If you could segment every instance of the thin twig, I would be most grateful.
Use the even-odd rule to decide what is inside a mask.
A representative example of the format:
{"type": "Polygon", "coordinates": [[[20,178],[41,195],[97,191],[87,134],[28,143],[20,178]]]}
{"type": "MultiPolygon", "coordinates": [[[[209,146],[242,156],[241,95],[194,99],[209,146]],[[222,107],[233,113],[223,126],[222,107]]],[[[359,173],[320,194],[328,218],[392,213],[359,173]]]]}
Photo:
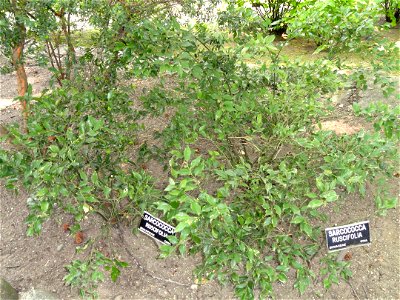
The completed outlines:
{"type": "MultiPolygon", "coordinates": [[[[312,260],[317,256],[318,253],[319,255],[319,251],[317,251],[307,260],[309,268],[311,265],[312,260]]],[[[323,246],[325,240],[323,239],[321,239],[320,242],[319,248],[321,249],[323,246]]]]}
{"type": "Polygon", "coordinates": [[[362,287],[364,291],[366,299],[368,299],[368,294],[364,285],[362,285],[362,287]]]}
{"type": "Polygon", "coordinates": [[[192,284],[186,284],[172,280],[167,279],[159,277],[153,274],[149,271],[145,269],[132,253],[127,246],[127,243],[124,237],[124,233],[122,231],[121,227],[118,225],[119,234],[120,238],[124,244],[125,245],[124,249],[132,259],[135,264],[143,273],[152,278],[161,281],[178,285],[188,287],[192,286],[190,285],[192,284]]]}
{"type": "Polygon", "coordinates": [[[355,290],[350,281],[349,279],[347,282],[351,288],[353,292],[353,295],[359,300],[361,299],[359,298],[358,295],[355,290]]]}
{"type": "MultiPolygon", "coordinates": [[[[51,41],[49,39],[48,44],[49,45],[51,50],[52,56],[54,59],[55,64],[56,62],[57,67],[60,72],[62,71],[62,68],[61,63],[59,59],[59,55],[58,57],[55,51],[55,49],[51,41]]],[[[59,51],[59,48],[58,49],[59,51]]]]}
{"type": "Polygon", "coordinates": [[[230,156],[229,158],[228,156],[224,150],[213,140],[211,138],[199,137],[199,139],[205,140],[211,142],[217,149],[226,159],[227,163],[229,163],[231,167],[233,166],[232,163],[230,156]]]}
{"type": "Polygon", "coordinates": [[[233,136],[235,137],[227,137],[230,139],[245,139],[247,142],[249,138],[250,140],[250,137],[248,136],[237,136],[239,137],[233,136]]]}
{"type": "Polygon", "coordinates": [[[282,148],[282,144],[279,144],[278,148],[275,153],[272,159],[273,160],[275,160],[280,152],[282,148]]]}
{"type": "Polygon", "coordinates": [[[253,146],[257,151],[261,152],[260,148],[258,146],[251,142],[251,137],[247,136],[240,137],[240,136],[238,137],[228,137],[228,139],[236,139],[245,140],[247,145],[248,144],[249,144],[253,146]]]}

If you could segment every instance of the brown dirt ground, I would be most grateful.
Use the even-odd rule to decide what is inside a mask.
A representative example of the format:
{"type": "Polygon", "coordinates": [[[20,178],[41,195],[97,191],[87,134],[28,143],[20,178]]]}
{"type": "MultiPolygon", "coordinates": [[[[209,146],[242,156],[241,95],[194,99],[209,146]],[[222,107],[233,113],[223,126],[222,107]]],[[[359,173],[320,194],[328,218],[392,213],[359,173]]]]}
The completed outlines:
{"type": "MultiPolygon", "coordinates": [[[[400,299],[400,217],[398,208],[388,212],[387,217],[380,217],[376,215],[373,197],[375,186],[369,185],[365,198],[345,195],[335,204],[324,209],[330,219],[324,225],[328,227],[366,220],[370,220],[372,242],[370,246],[355,248],[348,250],[351,254],[351,269],[354,275],[349,282],[342,282],[326,292],[317,280],[301,297],[293,287],[294,274],[287,284],[275,284],[276,299],[400,299]]],[[[76,253],[73,237],[63,231],[62,225],[70,220],[65,215],[57,213],[53,219],[45,223],[42,234],[35,238],[30,238],[25,235],[26,228],[24,222],[28,212],[26,205],[27,192],[21,189],[16,193],[7,190],[0,184],[0,276],[7,280],[20,291],[27,291],[33,287],[55,292],[63,299],[71,299],[78,298],[77,290],[65,286],[62,279],[66,274],[64,266],[81,256],[76,253]]],[[[119,253],[120,259],[129,263],[129,267],[123,270],[116,284],[107,279],[99,288],[100,299],[234,299],[232,286],[222,287],[215,282],[206,282],[200,285],[195,282],[192,271],[201,260],[201,256],[185,257],[174,256],[163,260],[158,259],[159,252],[158,245],[151,239],[140,233],[133,233],[127,228],[122,226],[118,229],[113,227],[109,233],[111,237],[104,246],[104,253],[119,253]]],[[[322,123],[322,130],[334,130],[341,134],[351,134],[365,126],[349,115],[349,99],[344,92],[336,102],[340,117],[322,123]]],[[[29,77],[34,86],[34,94],[47,86],[49,77],[45,70],[33,66],[27,69],[29,77]]],[[[16,89],[13,74],[0,76],[0,100],[12,98],[16,89]]],[[[102,239],[101,226],[103,222],[101,218],[92,218],[83,222],[84,236],[102,239]]],[[[20,120],[20,112],[17,105],[0,110],[0,125],[20,120]]],[[[382,96],[374,90],[362,94],[361,102],[379,100],[382,96]]],[[[153,176],[162,175],[162,168],[153,162],[148,167],[153,176]]],[[[399,196],[399,179],[393,178],[390,183],[393,195],[399,196]]],[[[323,247],[311,268],[317,273],[319,267],[317,263],[318,258],[328,254],[323,247]]],[[[149,120],[148,124],[153,130],[157,129],[157,120],[149,120]]]]}

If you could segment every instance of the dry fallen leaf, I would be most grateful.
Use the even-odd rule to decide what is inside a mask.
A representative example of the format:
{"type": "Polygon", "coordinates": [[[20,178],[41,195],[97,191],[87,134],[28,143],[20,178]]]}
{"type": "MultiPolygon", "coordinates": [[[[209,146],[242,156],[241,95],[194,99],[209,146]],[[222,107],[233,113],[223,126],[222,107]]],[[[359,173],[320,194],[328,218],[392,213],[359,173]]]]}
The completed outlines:
{"type": "Polygon", "coordinates": [[[350,261],[352,258],[352,253],[351,252],[347,252],[344,257],[345,262],[346,261],[350,261]]]}
{"type": "Polygon", "coordinates": [[[206,284],[208,281],[206,278],[202,277],[201,280],[197,279],[197,278],[194,280],[195,284],[206,284]]]}
{"type": "Polygon", "coordinates": [[[75,244],[81,244],[83,242],[84,238],[83,232],[81,231],[80,231],[76,233],[75,236],[75,244]]]}
{"type": "Polygon", "coordinates": [[[66,223],[64,223],[63,226],[63,231],[66,232],[70,230],[70,224],[66,223]]]}

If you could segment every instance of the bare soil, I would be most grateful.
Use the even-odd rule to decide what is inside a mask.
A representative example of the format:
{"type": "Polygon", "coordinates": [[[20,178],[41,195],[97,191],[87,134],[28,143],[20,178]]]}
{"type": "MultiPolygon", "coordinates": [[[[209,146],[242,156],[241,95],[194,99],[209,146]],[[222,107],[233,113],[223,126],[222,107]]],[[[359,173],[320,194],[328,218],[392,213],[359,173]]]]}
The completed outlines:
{"type": "MultiPolygon", "coordinates": [[[[294,274],[287,284],[275,284],[276,299],[400,299],[400,217],[398,208],[388,212],[387,217],[376,216],[374,201],[375,186],[370,185],[364,198],[346,195],[342,195],[342,200],[325,209],[329,219],[324,226],[329,227],[367,220],[370,220],[372,242],[370,246],[354,248],[336,255],[343,258],[344,254],[349,253],[353,277],[347,282],[342,281],[339,285],[335,285],[328,291],[324,290],[318,277],[305,294],[301,295],[293,288],[294,274]]],[[[56,211],[55,218],[45,223],[42,234],[38,237],[30,238],[25,235],[26,229],[24,221],[28,213],[26,202],[29,194],[21,188],[17,193],[7,190],[0,184],[0,276],[7,280],[20,291],[27,291],[33,287],[55,292],[62,299],[78,299],[78,291],[64,285],[63,278],[66,274],[65,266],[81,256],[75,250],[74,238],[62,229],[64,224],[69,222],[68,217],[56,211]]],[[[122,274],[115,285],[108,279],[98,288],[100,299],[234,299],[233,287],[229,286],[222,287],[215,282],[196,282],[192,274],[194,268],[201,260],[201,256],[189,257],[174,256],[164,260],[158,259],[160,246],[148,237],[136,232],[132,233],[128,228],[122,226],[110,229],[109,238],[104,244],[104,253],[120,255],[120,259],[129,263],[129,267],[122,270],[122,274]]],[[[340,134],[351,134],[368,125],[349,115],[349,98],[345,92],[335,103],[341,117],[322,123],[322,130],[333,130],[340,134]]],[[[34,88],[34,95],[48,86],[49,72],[36,66],[32,66],[27,69],[29,79],[34,88]]],[[[84,239],[93,238],[101,239],[105,234],[101,229],[104,221],[99,217],[83,221],[84,239]]],[[[16,94],[15,77],[11,75],[0,75],[0,107],[3,100],[10,100],[16,94]]],[[[20,121],[20,111],[17,104],[0,110],[0,125],[20,121]]],[[[366,103],[384,98],[377,90],[373,89],[361,94],[360,103],[366,103]]],[[[162,167],[153,161],[148,167],[152,175],[164,179],[162,167]]],[[[320,257],[328,254],[323,246],[310,268],[318,274],[320,257]]],[[[390,183],[392,195],[399,196],[399,179],[394,176],[390,183]]],[[[155,131],[162,122],[158,119],[148,119],[145,125],[155,131]]]]}

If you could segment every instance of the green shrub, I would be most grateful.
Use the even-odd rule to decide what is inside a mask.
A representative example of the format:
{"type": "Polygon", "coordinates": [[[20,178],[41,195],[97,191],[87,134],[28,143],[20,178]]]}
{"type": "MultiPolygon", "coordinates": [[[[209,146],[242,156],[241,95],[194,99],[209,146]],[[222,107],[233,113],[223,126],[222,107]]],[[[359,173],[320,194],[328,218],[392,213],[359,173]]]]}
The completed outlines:
{"type": "Polygon", "coordinates": [[[400,20],[400,1],[398,0],[383,0],[381,2],[384,9],[385,17],[387,22],[391,22],[393,26],[394,25],[400,20]]]}
{"type": "MultiPolygon", "coordinates": [[[[147,209],[176,226],[177,236],[169,238],[173,246],[162,246],[162,258],[177,251],[182,255],[201,252],[205,260],[196,270],[197,276],[233,284],[238,298],[253,299],[258,289],[262,297],[273,295],[273,282],[286,282],[290,271],[296,272],[295,286],[302,294],[317,275],[309,266],[320,249],[321,227],[327,217],[318,210],[344,197],[338,190],[365,195],[367,182],[392,173],[392,165],[398,158],[397,150],[399,121],[391,110],[379,106],[360,112],[375,120],[375,132],[364,130],[352,135],[341,135],[319,130],[318,125],[324,118],[331,116],[332,108],[329,97],[346,83],[347,78],[340,76],[334,62],[323,59],[308,63],[291,62],[280,55],[283,45],[275,44],[273,36],[256,35],[242,40],[234,48],[224,46],[231,41],[229,33],[211,31],[209,26],[182,27],[173,19],[169,21],[144,21],[131,29],[109,52],[118,54],[112,61],[96,59],[89,51],[82,61],[97,70],[90,78],[77,76],[76,81],[47,93],[31,102],[26,134],[14,126],[10,128],[8,137],[18,150],[0,151],[0,177],[5,177],[6,186],[12,188],[19,179],[32,195],[29,201],[28,235],[40,233],[42,224],[57,206],[76,217],[74,230],[79,230],[79,222],[85,216],[98,213],[110,224],[127,219],[131,221],[147,209]],[[111,85],[103,76],[107,72],[108,62],[125,76],[160,76],[160,84],[141,98],[143,110],[135,110],[123,88],[111,85]],[[139,120],[145,115],[159,115],[168,109],[173,111],[170,123],[157,136],[160,140],[158,151],[144,147],[131,148],[140,129],[139,120]],[[169,184],[161,191],[154,188],[152,178],[137,167],[139,152],[161,153],[169,175],[169,184]],[[268,62],[250,67],[246,59],[268,56],[268,62]],[[162,83],[165,77],[173,78],[174,84],[166,88],[162,83]]],[[[88,260],[71,262],[65,281],[91,293],[101,278],[98,264],[108,266],[113,277],[124,264],[105,258],[93,250],[88,260]]],[[[350,274],[346,264],[336,263],[330,258],[325,258],[320,274],[326,289],[341,278],[347,279],[350,274]]],[[[396,203],[382,200],[376,202],[380,211],[394,207],[396,203]]],[[[333,44],[348,43],[335,33],[333,44]]]]}
{"type": "Polygon", "coordinates": [[[372,36],[374,32],[376,23],[379,16],[379,9],[377,5],[374,1],[353,1],[331,0],[325,0],[323,1],[305,1],[289,20],[288,33],[290,37],[301,37],[312,40],[318,46],[320,50],[327,49],[331,51],[337,51],[341,49],[353,49],[357,47],[361,40],[372,36]]]}
{"type": "Polygon", "coordinates": [[[40,234],[42,223],[49,217],[55,206],[62,208],[73,215],[78,224],[87,213],[99,213],[109,222],[118,220],[127,213],[131,218],[137,215],[151,203],[151,195],[155,193],[152,186],[150,177],[140,171],[136,171],[126,152],[128,147],[134,144],[136,133],[139,127],[137,123],[138,114],[129,107],[130,100],[126,95],[116,90],[103,93],[99,89],[92,91],[79,89],[71,84],[64,88],[56,89],[36,99],[36,103],[31,106],[27,127],[28,133],[24,133],[16,126],[9,127],[9,138],[21,149],[17,152],[1,151],[1,175],[11,177],[6,180],[6,187],[13,188],[16,177],[20,177],[23,184],[31,194],[28,204],[31,212],[27,219],[28,228],[27,235],[40,234]]]}
{"type": "Polygon", "coordinates": [[[272,21],[267,18],[263,18],[249,5],[245,6],[244,3],[237,3],[237,1],[230,1],[228,7],[223,11],[218,14],[218,24],[223,28],[225,28],[234,34],[235,37],[240,37],[243,35],[253,35],[260,32],[267,32],[268,28],[272,21]]]}
{"type": "Polygon", "coordinates": [[[275,0],[259,1],[255,0],[245,1],[239,1],[234,0],[228,1],[228,5],[227,9],[219,13],[219,24],[225,26],[236,35],[262,32],[266,34],[270,32],[281,33],[285,32],[287,25],[285,19],[299,4],[302,1],[294,0],[275,0]]]}
{"type": "Polygon", "coordinates": [[[120,268],[127,267],[127,263],[106,257],[100,252],[94,250],[85,261],[77,260],[72,261],[72,263],[66,267],[68,274],[64,278],[67,285],[70,285],[79,289],[80,296],[87,299],[90,298],[98,298],[97,290],[98,284],[104,280],[104,274],[102,268],[110,272],[110,277],[114,283],[120,275],[120,268]]]}
{"type": "MultiPolygon", "coordinates": [[[[273,38],[259,36],[245,44],[234,49],[221,47],[221,42],[210,39],[204,42],[208,33],[206,29],[198,36],[184,35],[193,44],[199,43],[204,46],[195,48],[197,52],[185,56],[185,67],[180,70],[178,60],[175,66],[166,66],[162,69],[179,74],[182,79],[178,95],[171,104],[167,97],[164,105],[173,106],[176,112],[170,124],[160,135],[173,155],[169,163],[171,176],[164,200],[155,203],[168,221],[176,224],[177,237],[171,237],[172,246],[162,246],[162,258],[176,251],[181,254],[201,252],[205,260],[195,273],[201,278],[216,279],[222,283],[233,283],[238,297],[245,299],[254,298],[254,290],[259,290],[263,298],[272,295],[272,282],[286,282],[290,270],[297,272],[295,286],[302,294],[316,275],[308,266],[320,248],[321,225],[326,217],[317,210],[340,199],[338,190],[365,195],[366,183],[382,175],[390,175],[392,171],[390,163],[397,159],[397,136],[363,131],[353,135],[338,136],[334,132],[316,131],[316,124],[330,113],[329,103],[323,101],[321,96],[334,92],[342,85],[342,78],[335,72],[335,65],[325,60],[307,64],[288,62],[279,56],[280,51],[272,44],[273,38]],[[269,53],[272,63],[250,68],[243,61],[251,51],[269,53]],[[200,156],[194,151],[203,140],[211,146],[200,156]]],[[[350,273],[345,264],[324,261],[328,266],[320,270],[326,288],[341,278],[347,279],[350,273]]],[[[393,128],[398,128],[398,120],[393,119],[388,111],[383,111],[382,118],[394,121],[393,128]]],[[[144,98],[145,103],[153,98],[144,98]]]]}

